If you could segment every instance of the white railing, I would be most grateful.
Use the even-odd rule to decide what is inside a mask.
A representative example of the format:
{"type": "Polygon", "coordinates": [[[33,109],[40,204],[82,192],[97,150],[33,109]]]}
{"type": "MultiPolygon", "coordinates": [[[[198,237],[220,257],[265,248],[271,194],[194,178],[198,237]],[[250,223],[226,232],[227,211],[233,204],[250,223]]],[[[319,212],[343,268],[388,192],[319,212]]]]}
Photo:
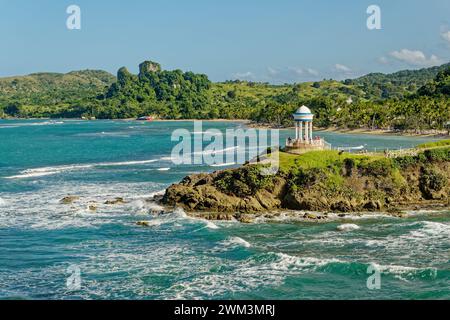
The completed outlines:
{"type": "Polygon", "coordinates": [[[311,146],[315,147],[319,147],[326,150],[331,150],[332,148],[331,144],[327,142],[323,139],[322,138],[318,139],[316,138],[312,140],[304,140],[286,139],[286,146],[289,147],[294,148],[298,147],[298,148],[311,146]]]}

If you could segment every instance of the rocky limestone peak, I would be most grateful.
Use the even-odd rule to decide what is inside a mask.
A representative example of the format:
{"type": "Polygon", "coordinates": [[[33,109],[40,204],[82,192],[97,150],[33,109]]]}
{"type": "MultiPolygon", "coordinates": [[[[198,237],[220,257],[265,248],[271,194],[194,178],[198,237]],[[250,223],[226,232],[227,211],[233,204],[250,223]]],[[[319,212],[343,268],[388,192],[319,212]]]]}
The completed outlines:
{"type": "Polygon", "coordinates": [[[162,71],[161,70],[161,65],[155,62],[149,61],[145,61],[139,65],[139,74],[141,75],[149,73],[158,72],[162,71]]]}

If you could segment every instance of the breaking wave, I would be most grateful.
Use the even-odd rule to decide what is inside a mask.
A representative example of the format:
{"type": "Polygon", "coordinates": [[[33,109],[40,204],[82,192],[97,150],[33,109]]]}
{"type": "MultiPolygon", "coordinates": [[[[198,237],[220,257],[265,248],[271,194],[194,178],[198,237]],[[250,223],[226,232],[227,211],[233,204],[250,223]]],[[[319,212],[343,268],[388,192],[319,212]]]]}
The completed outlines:
{"type": "Polygon", "coordinates": [[[113,162],[108,162],[88,164],[80,164],[66,165],[50,167],[44,167],[40,168],[28,169],[21,171],[19,175],[15,175],[4,178],[6,179],[22,179],[34,177],[39,177],[53,175],[65,172],[81,170],[102,167],[128,166],[149,164],[159,161],[155,159],[150,160],[135,161],[113,162]]]}

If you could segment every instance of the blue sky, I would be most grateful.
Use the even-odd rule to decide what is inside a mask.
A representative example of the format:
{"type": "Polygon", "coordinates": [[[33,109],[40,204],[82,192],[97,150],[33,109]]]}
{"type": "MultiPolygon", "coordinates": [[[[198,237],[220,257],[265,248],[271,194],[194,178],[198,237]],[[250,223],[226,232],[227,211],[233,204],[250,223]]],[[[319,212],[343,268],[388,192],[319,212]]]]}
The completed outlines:
{"type": "Polygon", "coordinates": [[[166,69],[179,69],[205,73],[215,82],[237,78],[275,83],[296,82],[329,78],[343,79],[371,72],[391,72],[407,68],[421,68],[450,61],[450,1],[446,0],[271,0],[170,0],[70,0],[0,0],[0,77],[45,71],[60,72],[83,69],[102,69],[114,73],[123,65],[136,72],[139,63],[145,60],[156,60],[166,69]],[[81,8],[81,30],[67,30],[66,25],[66,8],[73,3],[81,8]],[[366,8],[374,3],[381,8],[382,30],[368,30],[366,8]]]}

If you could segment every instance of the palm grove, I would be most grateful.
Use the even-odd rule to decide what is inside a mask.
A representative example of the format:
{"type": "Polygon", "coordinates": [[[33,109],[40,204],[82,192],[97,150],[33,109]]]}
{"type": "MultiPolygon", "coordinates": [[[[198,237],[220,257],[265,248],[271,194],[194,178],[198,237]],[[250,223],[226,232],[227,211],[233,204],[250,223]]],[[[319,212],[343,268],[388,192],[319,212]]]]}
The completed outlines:
{"type": "Polygon", "coordinates": [[[450,64],[419,70],[407,70],[387,75],[379,73],[371,74],[359,78],[342,81],[324,80],[319,82],[278,85],[241,81],[229,81],[221,83],[212,83],[206,75],[178,70],[170,71],[162,70],[160,65],[149,60],[139,65],[139,75],[132,74],[125,68],[120,68],[116,78],[104,71],[81,71],[64,74],[43,73],[26,76],[0,79],[0,117],[35,117],[68,118],[93,117],[101,119],[123,119],[149,115],[162,119],[248,119],[277,126],[285,126],[291,124],[291,114],[301,104],[309,105],[317,117],[316,124],[321,127],[387,129],[443,129],[450,120],[450,64]]]}

